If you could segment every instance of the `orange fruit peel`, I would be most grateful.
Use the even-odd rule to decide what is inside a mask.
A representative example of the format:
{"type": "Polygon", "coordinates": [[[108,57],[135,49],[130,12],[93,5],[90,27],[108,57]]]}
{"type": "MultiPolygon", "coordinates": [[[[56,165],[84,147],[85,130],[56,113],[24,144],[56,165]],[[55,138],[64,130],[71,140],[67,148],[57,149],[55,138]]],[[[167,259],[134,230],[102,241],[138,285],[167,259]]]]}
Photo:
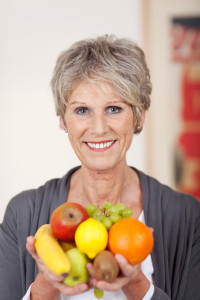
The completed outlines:
{"type": "Polygon", "coordinates": [[[133,218],[125,218],[114,224],[109,230],[108,243],[109,250],[114,254],[120,254],[124,256],[131,265],[137,264],[142,262],[151,252],[153,248],[154,240],[153,235],[150,229],[144,224],[138,220],[133,218]]]}

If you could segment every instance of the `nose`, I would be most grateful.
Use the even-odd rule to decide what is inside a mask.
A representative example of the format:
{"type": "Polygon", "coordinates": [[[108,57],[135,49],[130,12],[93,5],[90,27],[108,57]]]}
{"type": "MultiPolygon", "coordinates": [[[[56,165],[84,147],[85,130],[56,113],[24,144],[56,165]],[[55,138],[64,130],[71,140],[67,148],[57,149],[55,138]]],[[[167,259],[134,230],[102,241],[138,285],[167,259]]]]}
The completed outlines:
{"type": "Polygon", "coordinates": [[[101,136],[105,135],[106,131],[107,133],[108,127],[106,119],[106,116],[105,118],[104,114],[97,114],[99,115],[95,115],[93,119],[92,126],[92,132],[97,136],[101,136]]]}

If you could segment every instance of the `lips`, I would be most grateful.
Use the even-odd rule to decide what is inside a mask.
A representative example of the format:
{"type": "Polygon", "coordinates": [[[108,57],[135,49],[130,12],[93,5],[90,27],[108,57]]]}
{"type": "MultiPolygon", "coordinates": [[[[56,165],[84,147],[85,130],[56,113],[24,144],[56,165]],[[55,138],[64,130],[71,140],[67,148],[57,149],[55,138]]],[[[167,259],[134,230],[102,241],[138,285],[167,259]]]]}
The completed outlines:
{"type": "Polygon", "coordinates": [[[111,147],[112,145],[116,140],[110,140],[112,141],[108,141],[94,142],[86,142],[87,145],[90,149],[95,150],[105,150],[111,147]]]}

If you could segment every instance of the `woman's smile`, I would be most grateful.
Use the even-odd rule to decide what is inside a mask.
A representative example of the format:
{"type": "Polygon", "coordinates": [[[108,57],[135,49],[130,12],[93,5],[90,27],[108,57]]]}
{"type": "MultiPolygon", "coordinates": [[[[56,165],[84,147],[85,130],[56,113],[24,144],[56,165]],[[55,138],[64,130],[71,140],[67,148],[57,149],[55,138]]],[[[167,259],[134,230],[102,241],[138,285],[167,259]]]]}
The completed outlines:
{"type": "Polygon", "coordinates": [[[90,150],[98,152],[101,152],[109,150],[116,141],[117,140],[110,140],[112,141],[108,141],[92,142],[86,142],[86,144],[90,150]]]}
{"type": "Polygon", "coordinates": [[[126,154],[131,144],[134,130],[134,123],[135,121],[132,107],[117,95],[111,85],[106,83],[98,84],[91,83],[82,83],[75,88],[68,100],[67,108],[65,113],[64,120],[61,119],[61,127],[67,126],[68,132],[68,136],[74,150],[82,164],[93,170],[106,170],[117,166],[121,161],[125,162],[126,158],[126,154]]]}

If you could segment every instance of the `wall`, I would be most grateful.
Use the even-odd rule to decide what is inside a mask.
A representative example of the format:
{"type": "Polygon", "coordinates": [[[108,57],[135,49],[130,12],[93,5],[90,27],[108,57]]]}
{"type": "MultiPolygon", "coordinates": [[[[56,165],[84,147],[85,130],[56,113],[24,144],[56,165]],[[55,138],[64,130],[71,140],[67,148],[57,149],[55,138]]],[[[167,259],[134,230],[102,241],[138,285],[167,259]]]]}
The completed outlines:
{"type": "MultiPolygon", "coordinates": [[[[0,223],[8,201],[16,194],[26,189],[38,187],[51,178],[63,176],[68,169],[79,163],[69,144],[66,134],[59,129],[59,121],[55,114],[49,83],[54,65],[58,54],[76,40],[108,33],[113,33],[119,36],[125,36],[133,38],[142,46],[141,5],[140,0],[117,0],[113,1],[103,0],[99,1],[89,0],[80,1],[76,0],[71,1],[65,0],[0,0],[0,35],[1,39],[0,60],[0,81],[1,85],[0,92],[1,109],[0,126],[0,139],[1,143],[0,152],[0,179],[1,185],[0,194],[1,200],[0,223]]],[[[128,155],[128,163],[145,171],[144,142],[144,133],[135,138],[128,155]]]]}

